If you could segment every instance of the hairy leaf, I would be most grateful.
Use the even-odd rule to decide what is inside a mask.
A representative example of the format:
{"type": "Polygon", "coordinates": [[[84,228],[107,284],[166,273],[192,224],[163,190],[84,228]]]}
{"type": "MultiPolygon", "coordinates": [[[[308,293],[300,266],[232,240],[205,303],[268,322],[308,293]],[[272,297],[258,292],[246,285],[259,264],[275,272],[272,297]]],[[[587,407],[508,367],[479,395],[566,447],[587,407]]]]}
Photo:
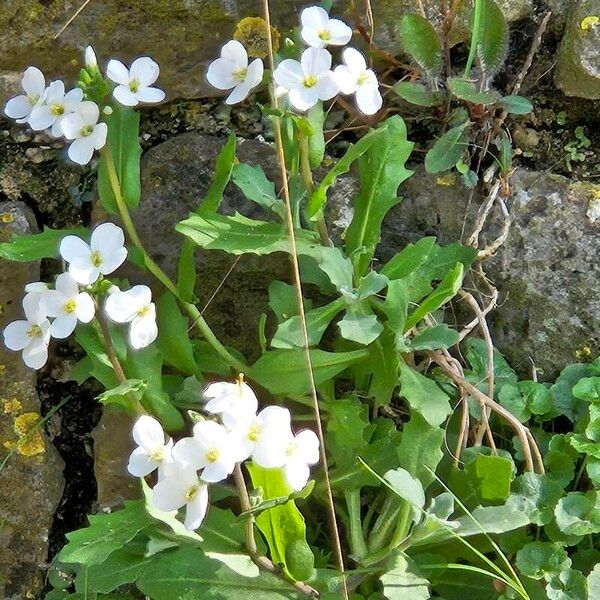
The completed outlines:
{"type": "Polygon", "coordinates": [[[400,34],[404,50],[409,54],[421,68],[428,72],[429,76],[434,77],[440,74],[443,66],[441,44],[435,29],[426,18],[418,14],[407,14],[403,16],[400,25],[400,34]]]}
{"type": "Polygon", "coordinates": [[[481,5],[481,16],[478,29],[476,33],[477,44],[476,49],[479,62],[485,77],[488,78],[498,71],[502,64],[508,47],[508,28],[506,20],[503,13],[494,0],[477,0],[481,5]]]}
{"type": "Polygon", "coordinates": [[[394,85],[393,90],[402,98],[408,102],[415,105],[428,107],[433,106],[438,106],[443,103],[444,97],[442,93],[438,91],[431,91],[424,86],[423,84],[414,82],[401,81],[394,85]]]}
{"type": "Polygon", "coordinates": [[[493,91],[482,92],[478,91],[476,84],[472,81],[456,77],[452,77],[448,79],[448,85],[450,90],[455,96],[459,98],[475,104],[486,105],[494,104],[500,100],[500,93],[493,91]]]}
{"type": "Polygon", "coordinates": [[[425,159],[425,167],[428,173],[437,173],[449,170],[459,161],[469,144],[467,132],[471,123],[467,122],[450,129],[439,138],[435,142],[431,149],[427,153],[425,159]]]}

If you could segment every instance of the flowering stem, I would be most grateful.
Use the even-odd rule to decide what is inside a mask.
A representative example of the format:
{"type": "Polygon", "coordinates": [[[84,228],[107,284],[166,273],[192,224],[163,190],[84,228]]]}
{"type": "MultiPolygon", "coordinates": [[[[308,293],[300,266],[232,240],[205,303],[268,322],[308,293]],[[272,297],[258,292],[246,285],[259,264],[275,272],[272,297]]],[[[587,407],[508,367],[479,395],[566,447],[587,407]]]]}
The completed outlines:
{"type": "MultiPolygon", "coordinates": [[[[253,561],[258,567],[270,572],[286,581],[302,594],[312,598],[319,598],[319,592],[306,583],[296,581],[292,578],[286,575],[284,571],[276,565],[267,557],[259,553],[254,534],[254,526],[252,514],[247,516],[246,527],[246,548],[249,555],[253,561]]],[[[246,485],[239,462],[235,467],[233,474],[242,512],[246,512],[252,510],[246,485]]]]}
{"type": "Polygon", "coordinates": [[[204,338],[225,361],[238,372],[243,372],[248,370],[247,366],[231,354],[215,335],[206,321],[196,306],[181,299],[177,286],[151,257],[146,251],[138,235],[121,192],[120,184],[110,149],[106,145],[101,152],[105,161],[109,178],[121,219],[129,238],[134,245],[143,255],[144,263],[148,269],[165,287],[169,291],[177,298],[195,326],[199,329],[204,338]]]}
{"type": "Polygon", "coordinates": [[[96,317],[103,339],[103,343],[109,359],[113,367],[117,380],[121,383],[127,381],[127,379],[114,348],[108,327],[104,319],[101,315],[100,308],[96,302],[96,317]]]}
{"type": "MultiPolygon", "coordinates": [[[[299,130],[300,148],[300,165],[301,175],[308,194],[311,195],[314,188],[314,184],[310,165],[309,152],[309,140],[305,133],[299,130]]],[[[324,218],[322,216],[318,218],[316,224],[322,245],[332,247],[333,244],[329,236],[324,218]]]]}

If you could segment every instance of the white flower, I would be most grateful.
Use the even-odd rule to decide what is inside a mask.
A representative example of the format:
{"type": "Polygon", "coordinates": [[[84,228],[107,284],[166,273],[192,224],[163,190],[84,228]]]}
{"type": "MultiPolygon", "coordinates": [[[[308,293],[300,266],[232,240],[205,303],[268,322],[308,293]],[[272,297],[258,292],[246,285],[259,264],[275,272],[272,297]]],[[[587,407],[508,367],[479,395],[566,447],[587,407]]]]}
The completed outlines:
{"type": "Polygon", "coordinates": [[[36,67],[30,66],[25,71],[21,80],[21,84],[25,94],[10,99],[7,103],[4,110],[5,114],[10,118],[15,119],[17,123],[26,123],[34,107],[45,100],[46,88],[44,74],[36,67]]]}
{"type": "MultiPolygon", "coordinates": [[[[48,284],[44,282],[32,282],[25,285],[24,289],[28,297],[34,298],[37,303],[37,311],[44,311],[46,307],[41,304],[44,296],[49,290],[48,284]]],[[[44,316],[48,316],[46,312],[44,312],[44,316]]]]}
{"type": "Polygon", "coordinates": [[[226,427],[232,429],[244,424],[248,424],[256,414],[258,406],[258,401],[252,389],[243,380],[243,374],[240,374],[236,383],[223,382],[219,382],[211,384],[207,387],[203,394],[207,401],[204,408],[209,413],[220,415],[222,420],[226,427]]]}
{"type": "Polygon", "coordinates": [[[110,319],[118,323],[129,323],[129,340],[133,349],[140,349],[146,347],[156,339],[158,334],[158,328],[156,322],[156,311],[150,288],[144,285],[137,285],[126,291],[115,291],[108,296],[105,306],[105,310],[110,319]]]}
{"type": "Polygon", "coordinates": [[[200,421],[194,426],[193,437],[180,439],[173,447],[173,457],[179,463],[187,467],[192,467],[197,470],[203,469],[201,476],[202,480],[211,483],[222,481],[232,473],[236,463],[241,460],[242,452],[235,434],[228,432],[224,426],[214,421],[200,421]]]}
{"type": "Polygon", "coordinates": [[[221,50],[220,57],[212,62],[209,66],[207,76],[209,83],[216,88],[222,90],[233,90],[225,100],[226,104],[235,104],[244,100],[252,89],[262,81],[264,67],[261,59],[256,59],[248,65],[248,56],[245,48],[239,41],[233,40],[225,44],[221,50]]]}
{"type": "Polygon", "coordinates": [[[200,480],[195,469],[176,465],[170,465],[164,476],[154,487],[152,491],[152,501],[155,507],[163,511],[174,511],[186,505],[186,514],[184,525],[188,530],[193,531],[200,526],[206,514],[208,506],[208,486],[200,480]]]}
{"type": "Polygon", "coordinates": [[[51,127],[51,132],[54,137],[60,137],[63,135],[62,126],[62,122],[66,115],[76,112],[83,99],[84,93],[80,88],[75,88],[66,93],[64,84],[61,80],[50,83],[48,87],[44,101],[34,106],[29,117],[29,123],[33,130],[40,131],[51,127]]]}
{"type": "Polygon", "coordinates": [[[107,275],[113,272],[123,263],[127,256],[127,250],[124,246],[124,235],[121,228],[112,223],[103,223],[94,229],[91,236],[91,241],[89,245],[80,238],[72,235],[66,237],[61,240],[59,251],[61,256],[69,265],[69,273],[74,280],[83,285],[93,284],[98,278],[100,274],[107,275]]]}
{"type": "Polygon", "coordinates": [[[159,422],[153,417],[147,415],[143,415],[138,418],[133,427],[133,437],[138,447],[134,449],[130,456],[127,468],[132,475],[139,477],[144,477],[159,468],[159,476],[164,469],[164,465],[173,463],[171,453],[173,442],[170,438],[165,444],[165,435],[159,422]]]}
{"type": "Polygon", "coordinates": [[[344,94],[355,94],[357,104],[359,109],[366,115],[373,115],[382,107],[382,97],[380,93],[376,75],[372,70],[367,68],[366,62],[362,54],[353,48],[348,48],[343,51],[343,60],[345,64],[336,67],[335,73],[340,91],[344,94]]]}
{"type": "Polygon", "coordinates": [[[94,50],[92,46],[88,45],[85,49],[84,58],[85,56],[85,66],[89,69],[93,69],[98,67],[97,58],[94,50]]]}
{"type": "Polygon", "coordinates": [[[301,14],[301,22],[302,24],[301,35],[304,41],[310,46],[318,48],[323,48],[329,45],[344,45],[348,43],[352,36],[352,29],[340,20],[330,18],[326,10],[318,6],[312,6],[304,9],[301,14]]]}
{"type": "Polygon", "coordinates": [[[79,292],[79,285],[67,272],[58,276],[56,280],[55,289],[46,291],[43,295],[42,300],[47,315],[56,319],[52,322],[50,333],[52,337],[59,339],[67,338],[74,330],[78,321],[88,323],[94,318],[95,306],[92,297],[86,292],[79,292]]]}
{"type": "Polygon", "coordinates": [[[332,59],[331,55],[327,50],[319,48],[308,48],[303,52],[300,62],[292,59],[284,59],[274,71],[273,76],[276,83],[289,91],[289,100],[293,107],[301,111],[307,110],[313,106],[320,100],[328,100],[334,97],[338,92],[338,85],[334,73],[330,70],[332,59]]]}
{"type": "Polygon", "coordinates": [[[291,435],[290,423],[291,419],[289,410],[279,406],[268,406],[261,411],[248,423],[234,430],[239,437],[243,452],[243,460],[251,456],[254,462],[262,468],[279,468],[285,464],[285,454],[291,435]]]}
{"type": "Polygon", "coordinates": [[[285,452],[285,457],[284,471],[287,482],[293,490],[298,491],[304,488],[308,481],[310,474],[310,470],[309,465],[316,464],[319,460],[319,441],[317,436],[312,430],[303,430],[289,440],[285,452]]]}
{"type": "Polygon", "coordinates": [[[91,160],[94,150],[99,150],[105,145],[107,136],[107,127],[106,123],[97,123],[100,115],[98,106],[93,101],[83,101],[78,106],[76,112],[64,116],[61,123],[61,128],[64,135],[68,140],[74,140],[70,145],[68,151],[69,158],[75,162],[82,165],[86,164],[91,160]]]}
{"type": "Polygon", "coordinates": [[[23,361],[29,367],[36,370],[42,368],[48,359],[48,346],[50,338],[50,324],[40,306],[39,294],[35,293],[26,295],[23,300],[23,306],[26,320],[20,320],[9,323],[3,332],[5,345],[10,349],[16,351],[22,351],[23,361]]]}
{"type": "Polygon", "coordinates": [[[165,92],[157,88],[151,87],[156,81],[159,75],[159,65],[149,57],[140,57],[134,60],[129,70],[122,62],[114,59],[110,60],[107,67],[107,77],[118,84],[113,91],[114,98],[120,103],[126,106],[137,106],[139,102],[154,103],[162,101],[165,97],[165,92]]]}

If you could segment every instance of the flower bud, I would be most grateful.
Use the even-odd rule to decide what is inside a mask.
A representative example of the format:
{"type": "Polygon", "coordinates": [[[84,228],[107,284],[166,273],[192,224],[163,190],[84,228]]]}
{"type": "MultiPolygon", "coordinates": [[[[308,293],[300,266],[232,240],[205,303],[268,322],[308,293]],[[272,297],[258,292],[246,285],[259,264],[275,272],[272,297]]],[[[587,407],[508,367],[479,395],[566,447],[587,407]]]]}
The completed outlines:
{"type": "Polygon", "coordinates": [[[92,46],[88,45],[85,50],[85,64],[87,68],[93,69],[98,67],[97,58],[92,46]]]}
{"type": "Polygon", "coordinates": [[[103,114],[107,116],[111,115],[113,113],[113,109],[112,107],[107,105],[102,110],[103,114]]]}

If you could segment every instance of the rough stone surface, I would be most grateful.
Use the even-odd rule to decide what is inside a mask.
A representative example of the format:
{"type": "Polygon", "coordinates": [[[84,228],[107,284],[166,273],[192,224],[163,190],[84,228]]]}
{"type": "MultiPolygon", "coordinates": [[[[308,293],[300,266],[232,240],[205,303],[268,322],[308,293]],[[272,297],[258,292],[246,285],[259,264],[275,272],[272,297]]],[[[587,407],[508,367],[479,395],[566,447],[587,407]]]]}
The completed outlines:
{"type": "MultiPolygon", "coordinates": [[[[512,196],[509,207],[513,221],[508,238],[495,257],[486,264],[485,271],[500,291],[499,306],[491,318],[493,338],[513,366],[525,374],[531,372],[531,359],[544,379],[552,378],[565,364],[596,355],[600,349],[600,303],[595,292],[600,272],[598,257],[600,250],[600,186],[573,181],[550,173],[540,173],[519,169],[511,179],[512,196]]],[[[453,178],[428,175],[419,169],[402,187],[404,201],[387,216],[381,258],[386,258],[408,241],[414,241],[424,235],[437,235],[441,243],[449,243],[470,234],[474,216],[482,201],[476,196],[469,204],[468,195],[453,178]]],[[[498,233],[498,217],[494,215],[480,245],[488,244],[498,233]]]]}
{"type": "MultiPolygon", "coordinates": [[[[262,6],[253,0],[97,0],[89,3],[64,31],[57,35],[82,4],[82,0],[8,0],[3,3],[0,15],[0,103],[18,90],[19,80],[16,74],[31,64],[37,65],[51,78],[75,79],[86,44],[93,44],[102,63],[114,56],[127,61],[141,54],[153,56],[161,65],[160,85],[167,91],[167,99],[199,97],[216,92],[206,84],[205,75],[208,62],[214,58],[219,45],[231,38],[237,21],[246,16],[256,16],[262,13],[262,6]]],[[[397,30],[401,13],[419,11],[417,0],[373,0],[371,4],[376,33],[375,40],[383,49],[399,51],[397,30]]],[[[298,0],[271,0],[272,23],[283,32],[296,25],[301,7],[317,3],[298,0]]],[[[500,0],[509,19],[520,19],[532,13],[533,0],[500,0]]],[[[369,28],[365,3],[357,3],[356,14],[347,2],[335,2],[332,12],[354,22],[357,14],[365,27],[369,28]]],[[[424,3],[431,17],[439,12],[437,0],[429,0],[424,3]]]]}
{"type": "Polygon", "coordinates": [[[554,77],[555,83],[566,95],[592,99],[600,99],[600,23],[585,18],[600,18],[600,0],[582,0],[572,4],[565,32],[559,49],[558,62],[554,77]]]}
{"type": "MultiPolygon", "coordinates": [[[[44,579],[44,571],[48,550],[48,536],[56,508],[61,498],[63,487],[63,462],[43,430],[30,431],[40,417],[40,404],[36,389],[36,374],[23,364],[19,353],[11,352],[0,346],[0,455],[3,459],[8,452],[13,451],[0,474],[0,585],[0,597],[6,600],[22,600],[28,598],[40,598],[44,579]]],[[[25,283],[39,279],[39,265],[14,263],[0,260],[0,329],[13,320],[22,318],[21,291],[25,283]]],[[[21,202],[0,202],[0,242],[7,241],[13,233],[28,233],[33,222],[32,216],[21,202]]]]}

